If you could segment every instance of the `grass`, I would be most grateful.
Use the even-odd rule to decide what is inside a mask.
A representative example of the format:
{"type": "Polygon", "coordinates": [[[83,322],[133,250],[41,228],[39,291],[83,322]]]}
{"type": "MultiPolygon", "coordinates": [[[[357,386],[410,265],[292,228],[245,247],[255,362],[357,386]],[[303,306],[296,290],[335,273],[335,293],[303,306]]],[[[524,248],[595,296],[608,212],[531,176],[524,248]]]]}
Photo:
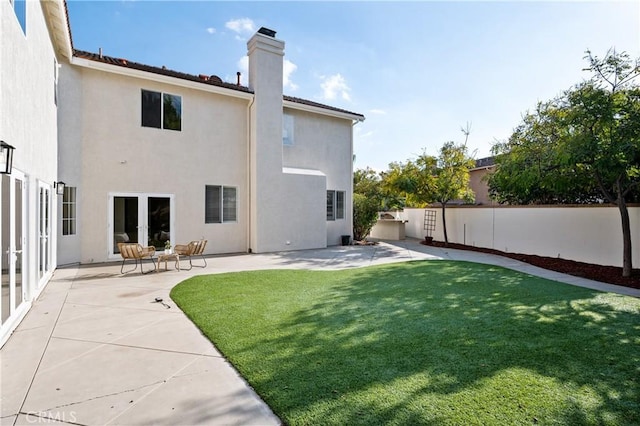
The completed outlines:
{"type": "Polygon", "coordinates": [[[192,277],[172,289],[171,297],[240,372],[282,420],[288,425],[419,424],[457,425],[518,424],[625,425],[640,424],[640,300],[565,285],[494,266],[462,262],[424,261],[339,271],[309,271],[293,270],[259,271],[192,277]]]}

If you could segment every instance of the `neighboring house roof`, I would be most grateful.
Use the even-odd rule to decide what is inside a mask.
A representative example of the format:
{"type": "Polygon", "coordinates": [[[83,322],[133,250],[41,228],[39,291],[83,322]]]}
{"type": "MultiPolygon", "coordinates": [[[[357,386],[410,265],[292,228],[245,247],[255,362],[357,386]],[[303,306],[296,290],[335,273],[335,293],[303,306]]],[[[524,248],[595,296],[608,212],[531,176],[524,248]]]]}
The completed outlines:
{"type": "Polygon", "coordinates": [[[472,170],[491,167],[495,165],[495,158],[496,157],[492,156],[491,157],[487,157],[479,159],[476,160],[475,166],[472,170]]]}

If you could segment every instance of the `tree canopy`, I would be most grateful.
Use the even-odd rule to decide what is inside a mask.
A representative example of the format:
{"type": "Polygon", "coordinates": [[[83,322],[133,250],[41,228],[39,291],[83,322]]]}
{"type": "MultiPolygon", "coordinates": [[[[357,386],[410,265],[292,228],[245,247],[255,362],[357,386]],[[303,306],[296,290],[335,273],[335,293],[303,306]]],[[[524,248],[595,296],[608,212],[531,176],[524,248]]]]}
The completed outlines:
{"type": "Polygon", "coordinates": [[[553,100],[539,104],[534,112],[526,114],[507,142],[496,144],[493,149],[496,156],[496,171],[489,179],[490,192],[501,202],[517,204],[542,203],[575,203],[608,202],[618,206],[621,217],[623,236],[623,275],[629,276],[631,272],[631,242],[629,216],[627,204],[637,196],[640,183],[640,88],[636,79],[640,73],[640,60],[631,60],[627,54],[609,50],[602,60],[587,50],[588,71],[592,73],[591,78],[574,86],[553,100]]]}

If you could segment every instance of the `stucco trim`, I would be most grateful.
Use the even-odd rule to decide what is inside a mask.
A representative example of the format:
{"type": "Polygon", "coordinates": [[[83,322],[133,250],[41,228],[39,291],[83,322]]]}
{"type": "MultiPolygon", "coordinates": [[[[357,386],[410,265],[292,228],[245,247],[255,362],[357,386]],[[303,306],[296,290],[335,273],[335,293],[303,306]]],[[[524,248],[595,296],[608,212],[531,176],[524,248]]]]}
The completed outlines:
{"type": "Polygon", "coordinates": [[[320,176],[326,177],[326,174],[318,170],[309,169],[297,168],[283,167],[282,171],[285,175],[286,174],[305,175],[320,176]]]}

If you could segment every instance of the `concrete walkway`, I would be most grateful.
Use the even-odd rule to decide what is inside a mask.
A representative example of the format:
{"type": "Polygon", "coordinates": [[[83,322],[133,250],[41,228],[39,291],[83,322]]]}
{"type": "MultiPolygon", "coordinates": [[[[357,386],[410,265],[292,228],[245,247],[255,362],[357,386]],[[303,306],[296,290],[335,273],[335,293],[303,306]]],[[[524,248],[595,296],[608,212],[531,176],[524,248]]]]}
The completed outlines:
{"type": "Polygon", "coordinates": [[[170,289],[184,279],[199,274],[276,268],[321,269],[340,269],[419,259],[451,259],[493,264],[579,286],[640,297],[640,291],[591,281],[537,268],[511,259],[479,253],[423,246],[416,239],[370,246],[355,246],[261,255],[240,255],[208,258],[208,268],[145,274],[133,273],[120,275],[120,263],[59,269],[23,321],[0,352],[2,371],[1,425],[49,423],[92,425],[141,425],[154,424],[181,425],[280,424],[279,420],[213,346],[175,305],[169,298],[170,289]],[[163,298],[163,303],[155,303],[155,298],[163,298]]]}

